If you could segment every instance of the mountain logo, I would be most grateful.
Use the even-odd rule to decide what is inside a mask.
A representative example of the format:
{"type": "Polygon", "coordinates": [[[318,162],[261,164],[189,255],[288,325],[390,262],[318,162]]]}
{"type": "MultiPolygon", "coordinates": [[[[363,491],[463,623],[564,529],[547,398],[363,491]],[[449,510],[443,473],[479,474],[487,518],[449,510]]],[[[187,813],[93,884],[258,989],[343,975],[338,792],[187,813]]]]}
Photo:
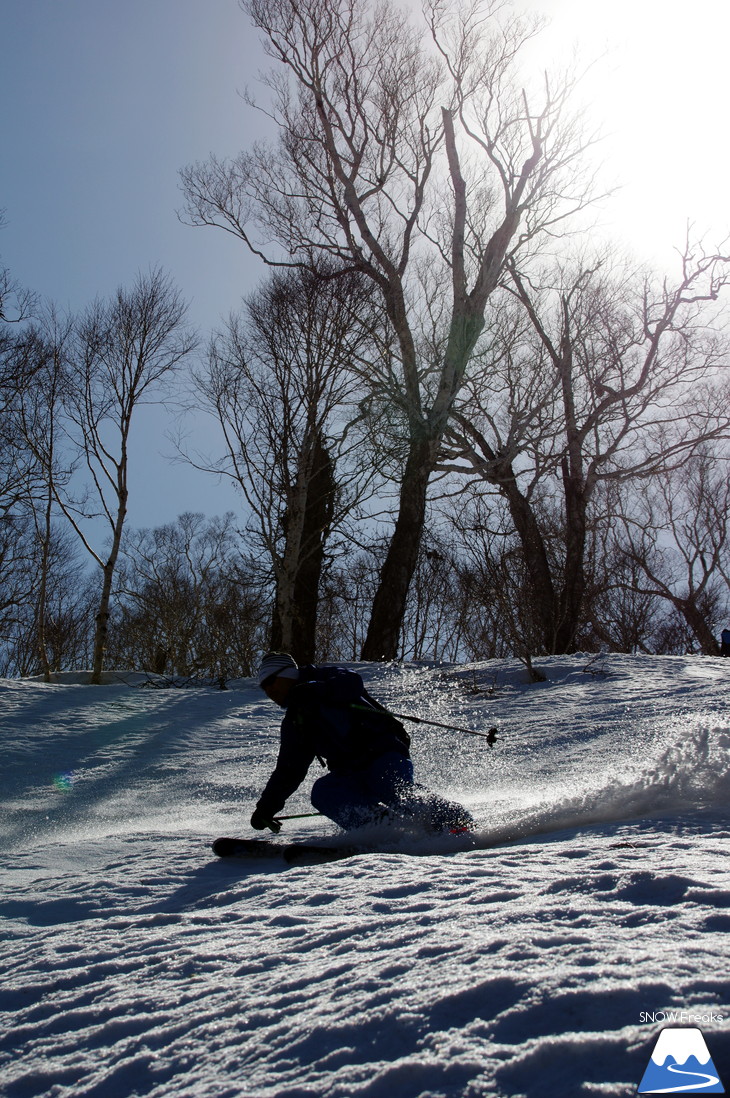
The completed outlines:
{"type": "Polygon", "coordinates": [[[698,1028],[666,1028],[660,1033],[646,1069],[638,1088],[638,1094],[725,1094],[724,1089],[702,1034],[698,1028]]]}

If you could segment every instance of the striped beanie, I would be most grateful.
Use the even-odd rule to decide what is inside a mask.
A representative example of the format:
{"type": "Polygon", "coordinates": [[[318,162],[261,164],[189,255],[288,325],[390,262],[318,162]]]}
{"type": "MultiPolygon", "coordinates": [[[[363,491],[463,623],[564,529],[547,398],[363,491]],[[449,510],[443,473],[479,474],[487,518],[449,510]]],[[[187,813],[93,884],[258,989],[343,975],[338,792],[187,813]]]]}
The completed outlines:
{"type": "Polygon", "coordinates": [[[279,677],[298,678],[298,666],[290,654],[269,652],[264,656],[258,672],[258,682],[262,687],[269,678],[279,677]]]}

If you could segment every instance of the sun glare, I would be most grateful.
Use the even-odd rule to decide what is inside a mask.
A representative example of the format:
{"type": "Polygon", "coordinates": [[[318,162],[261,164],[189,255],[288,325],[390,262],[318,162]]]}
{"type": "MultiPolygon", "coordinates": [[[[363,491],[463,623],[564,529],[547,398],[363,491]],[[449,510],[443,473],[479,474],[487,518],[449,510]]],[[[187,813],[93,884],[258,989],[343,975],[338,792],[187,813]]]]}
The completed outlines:
{"type": "Polygon", "coordinates": [[[663,259],[683,240],[688,221],[712,244],[718,244],[730,230],[730,204],[727,198],[727,180],[730,169],[726,114],[727,86],[726,73],[730,34],[730,5],[724,0],[693,0],[692,4],[666,0],[616,0],[601,6],[584,0],[534,0],[530,7],[547,15],[551,21],[545,37],[552,59],[568,59],[576,48],[580,64],[596,59],[584,81],[584,95],[592,118],[606,134],[601,153],[609,175],[621,188],[612,203],[610,216],[615,229],[641,253],[663,259]]]}

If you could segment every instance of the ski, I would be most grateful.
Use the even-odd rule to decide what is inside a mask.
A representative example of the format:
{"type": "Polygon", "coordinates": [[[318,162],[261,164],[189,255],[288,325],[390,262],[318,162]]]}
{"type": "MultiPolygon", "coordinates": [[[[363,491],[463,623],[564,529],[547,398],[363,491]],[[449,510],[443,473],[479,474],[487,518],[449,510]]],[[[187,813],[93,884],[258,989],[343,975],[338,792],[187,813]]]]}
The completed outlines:
{"type": "Polygon", "coordinates": [[[265,839],[250,839],[226,837],[218,838],[212,845],[213,852],[220,858],[233,858],[274,859],[290,864],[315,864],[340,860],[362,854],[395,853],[425,856],[429,854],[452,853],[475,848],[476,844],[472,835],[466,831],[458,831],[446,836],[441,835],[441,840],[449,838],[449,848],[439,847],[433,850],[385,849],[367,845],[314,844],[298,842],[287,842],[265,839]]]}
{"type": "Polygon", "coordinates": [[[251,839],[220,837],[212,845],[212,850],[220,858],[246,858],[283,860],[286,864],[329,862],[368,852],[364,847],[310,844],[298,842],[283,842],[265,839],[251,839]]]}

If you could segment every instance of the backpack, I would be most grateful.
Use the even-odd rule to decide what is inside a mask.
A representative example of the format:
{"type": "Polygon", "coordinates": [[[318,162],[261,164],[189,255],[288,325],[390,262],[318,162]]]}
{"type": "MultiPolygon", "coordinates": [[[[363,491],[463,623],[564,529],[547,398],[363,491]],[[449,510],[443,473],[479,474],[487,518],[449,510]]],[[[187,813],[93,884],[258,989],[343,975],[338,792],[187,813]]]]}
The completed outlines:
{"type": "Polygon", "coordinates": [[[364,690],[360,700],[350,706],[354,736],[364,744],[369,741],[373,743],[392,741],[393,749],[402,750],[404,754],[408,754],[411,741],[410,736],[401,722],[391,714],[364,690]]]}

